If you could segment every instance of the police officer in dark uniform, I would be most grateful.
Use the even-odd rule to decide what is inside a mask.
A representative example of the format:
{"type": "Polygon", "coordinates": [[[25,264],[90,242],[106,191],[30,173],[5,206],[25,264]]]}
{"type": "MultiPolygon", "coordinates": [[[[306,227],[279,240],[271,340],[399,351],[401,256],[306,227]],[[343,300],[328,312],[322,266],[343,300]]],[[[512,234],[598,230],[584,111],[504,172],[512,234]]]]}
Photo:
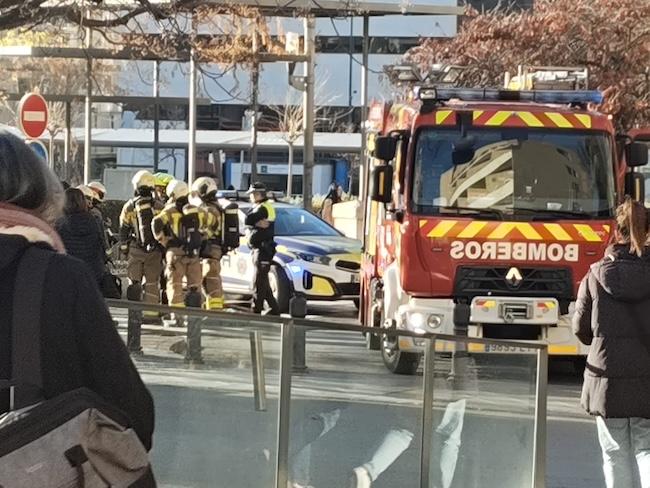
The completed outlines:
{"type": "Polygon", "coordinates": [[[252,202],[255,206],[245,219],[245,224],[250,228],[249,243],[253,253],[253,263],[255,268],[253,302],[253,313],[261,313],[265,302],[269,304],[271,315],[280,315],[279,306],[272,293],[269,282],[269,273],[275,250],[274,234],[275,210],[268,198],[266,187],[261,183],[257,182],[252,184],[248,192],[252,202]]]}

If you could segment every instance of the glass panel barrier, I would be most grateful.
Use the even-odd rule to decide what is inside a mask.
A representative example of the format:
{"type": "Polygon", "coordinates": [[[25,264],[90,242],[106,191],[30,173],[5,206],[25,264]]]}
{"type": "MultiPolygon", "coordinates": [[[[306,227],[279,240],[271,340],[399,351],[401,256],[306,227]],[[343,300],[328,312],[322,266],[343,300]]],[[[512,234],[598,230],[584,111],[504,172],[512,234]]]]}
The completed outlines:
{"type": "Polygon", "coordinates": [[[538,347],[499,341],[463,342],[458,339],[439,339],[434,341],[425,365],[425,378],[431,391],[430,410],[423,429],[429,433],[430,453],[422,466],[428,467],[429,478],[427,486],[446,488],[458,487],[469,488],[514,488],[534,486],[537,428],[536,424],[538,372],[538,347]]]}
{"type": "Polygon", "coordinates": [[[393,374],[388,371],[379,352],[368,350],[361,331],[334,330],[318,326],[309,328],[296,325],[294,332],[299,345],[301,336],[306,334],[304,366],[297,358],[300,347],[294,348],[294,365],[291,394],[291,420],[289,458],[289,480],[299,486],[325,487],[370,486],[363,484],[349,484],[356,476],[371,479],[373,487],[389,487],[412,488],[419,487],[420,447],[420,429],[422,410],[422,375],[393,374]]]}
{"type": "Polygon", "coordinates": [[[152,460],[160,487],[282,488],[356,486],[347,484],[356,476],[371,482],[373,487],[490,488],[544,488],[546,361],[546,346],[508,341],[476,339],[401,331],[379,333],[381,351],[368,350],[362,333],[368,329],[339,323],[165,307],[110,300],[113,317],[156,404],[156,427],[152,460]],[[136,327],[144,309],[155,312],[145,322],[156,322],[136,327]],[[398,359],[395,354],[412,351],[398,359]]]}
{"type": "MultiPolygon", "coordinates": [[[[277,430],[281,324],[262,317],[253,322],[233,314],[212,314],[201,317],[185,315],[184,309],[175,309],[173,315],[163,312],[162,324],[156,315],[141,327],[141,352],[132,351],[132,358],[154,398],[156,417],[152,462],[159,486],[179,488],[213,488],[219,486],[237,488],[273,487],[276,468],[275,458],[277,430]]],[[[126,343],[132,346],[128,332],[129,309],[112,307],[111,312],[126,343]]],[[[139,312],[132,308],[131,317],[139,312]]],[[[189,313],[202,314],[200,309],[189,313]]]]}

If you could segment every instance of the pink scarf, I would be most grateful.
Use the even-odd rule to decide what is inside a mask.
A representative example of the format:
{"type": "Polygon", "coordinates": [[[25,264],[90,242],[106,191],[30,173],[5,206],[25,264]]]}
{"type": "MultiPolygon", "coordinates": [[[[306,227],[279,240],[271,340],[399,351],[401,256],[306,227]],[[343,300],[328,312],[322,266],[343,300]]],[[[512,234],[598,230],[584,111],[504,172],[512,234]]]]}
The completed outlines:
{"type": "Polygon", "coordinates": [[[53,227],[29,211],[15,205],[4,202],[0,202],[0,235],[13,235],[22,236],[32,243],[42,242],[47,244],[60,254],[65,254],[65,247],[60,237],[53,227]]]}

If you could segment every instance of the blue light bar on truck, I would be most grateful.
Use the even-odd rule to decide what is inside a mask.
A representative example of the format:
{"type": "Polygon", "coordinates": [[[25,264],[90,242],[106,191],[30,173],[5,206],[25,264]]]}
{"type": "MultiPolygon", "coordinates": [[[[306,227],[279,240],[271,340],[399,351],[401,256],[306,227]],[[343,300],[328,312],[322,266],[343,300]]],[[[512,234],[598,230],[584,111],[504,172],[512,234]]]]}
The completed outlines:
{"type": "Polygon", "coordinates": [[[601,92],[597,91],[529,90],[524,91],[495,89],[478,89],[421,87],[418,91],[417,96],[421,101],[446,101],[454,99],[466,101],[513,101],[561,104],[585,104],[590,103],[599,104],[603,103],[603,96],[601,92]]]}

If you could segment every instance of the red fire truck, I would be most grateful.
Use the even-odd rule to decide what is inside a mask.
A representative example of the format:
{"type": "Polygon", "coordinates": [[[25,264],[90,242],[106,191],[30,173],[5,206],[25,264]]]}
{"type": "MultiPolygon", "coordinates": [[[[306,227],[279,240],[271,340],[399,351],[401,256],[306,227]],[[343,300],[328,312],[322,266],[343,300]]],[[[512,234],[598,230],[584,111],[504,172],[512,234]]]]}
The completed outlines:
{"type": "MultiPolygon", "coordinates": [[[[590,109],[603,101],[598,91],[544,89],[466,89],[423,83],[404,102],[372,104],[368,121],[369,181],[365,217],[365,240],[362,266],[360,319],[365,326],[492,338],[547,342],[550,355],[580,357],[587,352],[571,334],[570,319],[579,283],[592,263],[600,259],[613,236],[615,208],[626,193],[642,199],[644,179],[633,168],[647,164],[649,146],[616,134],[609,117],[590,109]]],[[[368,347],[381,350],[386,367],[394,373],[413,374],[422,356],[423,341],[404,337],[397,340],[381,334],[367,334],[368,347]]],[[[499,350],[474,343],[470,352],[521,352],[499,350]]]]}

